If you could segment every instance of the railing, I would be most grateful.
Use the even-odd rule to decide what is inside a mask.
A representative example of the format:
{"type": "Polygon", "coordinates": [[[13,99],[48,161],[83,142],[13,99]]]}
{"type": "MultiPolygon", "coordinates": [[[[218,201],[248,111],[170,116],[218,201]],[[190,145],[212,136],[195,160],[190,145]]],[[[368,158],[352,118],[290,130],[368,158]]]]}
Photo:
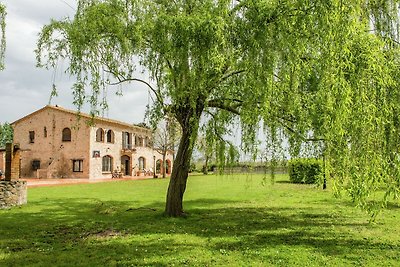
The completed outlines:
{"type": "Polygon", "coordinates": [[[133,147],[132,144],[123,144],[123,145],[122,149],[131,150],[132,150],[133,147]]]}

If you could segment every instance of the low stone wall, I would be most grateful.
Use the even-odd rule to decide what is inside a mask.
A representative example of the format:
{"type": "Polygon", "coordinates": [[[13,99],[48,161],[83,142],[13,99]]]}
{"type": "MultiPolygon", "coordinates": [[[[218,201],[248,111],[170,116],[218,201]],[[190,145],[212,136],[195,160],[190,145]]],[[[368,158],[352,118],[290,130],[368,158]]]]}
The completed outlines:
{"type": "Polygon", "coordinates": [[[26,181],[17,181],[13,180],[11,181],[0,181],[0,209],[8,208],[12,206],[27,204],[27,185],[26,181]]]}

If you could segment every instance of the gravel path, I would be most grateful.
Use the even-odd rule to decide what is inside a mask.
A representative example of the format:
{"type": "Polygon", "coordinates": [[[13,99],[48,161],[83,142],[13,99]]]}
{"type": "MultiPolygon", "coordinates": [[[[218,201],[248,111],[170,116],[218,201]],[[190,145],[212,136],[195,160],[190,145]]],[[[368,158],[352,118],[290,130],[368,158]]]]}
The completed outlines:
{"type": "Polygon", "coordinates": [[[77,184],[84,184],[95,183],[108,182],[121,181],[136,180],[153,179],[153,176],[141,176],[137,177],[131,177],[110,179],[73,179],[69,178],[57,179],[39,179],[35,178],[19,179],[22,180],[27,181],[27,186],[30,188],[34,187],[51,186],[59,186],[77,184]]]}

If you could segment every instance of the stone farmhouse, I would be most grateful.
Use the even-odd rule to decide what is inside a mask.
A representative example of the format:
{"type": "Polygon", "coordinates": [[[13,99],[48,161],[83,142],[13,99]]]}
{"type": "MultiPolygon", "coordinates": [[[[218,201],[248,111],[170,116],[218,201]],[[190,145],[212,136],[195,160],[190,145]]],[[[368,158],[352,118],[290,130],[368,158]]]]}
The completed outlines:
{"type": "Polygon", "coordinates": [[[167,153],[166,165],[162,161],[162,156],[152,148],[152,133],[150,129],[113,120],[92,116],[74,111],[55,106],[48,105],[12,123],[14,130],[14,143],[19,145],[21,152],[20,164],[21,168],[20,174],[22,178],[81,178],[92,179],[111,178],[114,171],[124,176],[153,175],[153,171],[161,174],[163,166],[166,166],[166,173],[171,174],[173,157],[172,152],[167,153]]]}

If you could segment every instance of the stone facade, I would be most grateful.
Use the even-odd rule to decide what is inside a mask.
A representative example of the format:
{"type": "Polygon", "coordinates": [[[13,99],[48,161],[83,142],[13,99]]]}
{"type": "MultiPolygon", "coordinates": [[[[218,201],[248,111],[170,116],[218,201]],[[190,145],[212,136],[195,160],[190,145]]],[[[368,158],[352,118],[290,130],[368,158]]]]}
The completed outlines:
{"type": "MultiPolygon", "coordinates": [[[[156,165],[156,161],[160,161],[162,157],[151,147],[152,134],[149,129],[113,120],[95,117],[82,113],[78,116],[76,112],[58,107],[47,106],[13,123],[14,133],[14,142],[19,144],[21,151],[21,177],[52,178],[87,178],[91,179],[104,178],[111,178],[111,171],[120,171],[125,176],[131,176],[145,173],[156,165]],[[135,166],[139,166],[135,172],[135,166]]],[[[167,158],[171,166],[169,173],[172,168],[172,153],[169,153],[167,158]]]]}
{"type": "MultiPolygon", "coordinates": [[[[6,149],[6,153],[11,153],[10,154],[10,161],[11,159],[10,166],[10,173],[9,180],[13,180],[21,178],[20,177],[20,150],[18,145],[16,145],[9,143],[11,144],[7,144],[8,148],[7,147],[6,149]],[[10,151],[8,152],[7,152],[7,148],[10,151]]],[[[7,172],[5,172],[6,176],[6,181],[7,179],[7,172]]],[[[7,155],[6,157],[6,164],[7,162],[7,155]]],[[[6,167],[7,169],[7,164],[6,167]]]]}
{"type": "Polygon", "coordinates": [[[0,181],[0,209],[8,208],[13,206],[26,204],[27,202],[27,185],[26,181],[0,181]]]}

